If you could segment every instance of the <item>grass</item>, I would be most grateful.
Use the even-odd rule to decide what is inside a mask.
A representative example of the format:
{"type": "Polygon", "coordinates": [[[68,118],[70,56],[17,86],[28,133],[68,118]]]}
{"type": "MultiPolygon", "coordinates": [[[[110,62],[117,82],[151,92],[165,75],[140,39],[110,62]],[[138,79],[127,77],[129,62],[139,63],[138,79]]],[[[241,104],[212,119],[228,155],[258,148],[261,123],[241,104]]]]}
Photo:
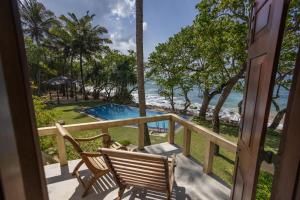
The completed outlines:
{"type": "MultiPolygon", "coordinates": [[[[59,113],[57,120],[64,120],[65,124],[70,124],[90,122],[97,121],[95,119],[86,115],[87,114],[80,113],[80,109],[81,110],[88,107],[100,106],[98,105],[102,103],[99,101],[88,101],[86,102],[82,102],[56,106],[52,106],[52,109],[59,113]]],[[[131,144],[137,145],[138,135],[138,128],[122,127],[115,127],[109,129],[109,133],[115,141],[125,145],[130,143],[131,144]]],[[[40,138],[40,143],[42,150],[49,154],[53,155],[57,155],[56,142],[54,136],[45,136],[40,138]]],[[[102,146],[100,140],[97,140],[92,142],[82,142],[81,147],[86,151],[95,151],[102,146]]],[[[80,138],[81,137],[87,137],[94,136],[100,133],[100,130],[91,130],[89,131],[72,132],[72,136],[80,138]]],[[[70,143],[66,143],[66,147],[67,155],[68,160],[78,159],[79,155],[74,151],[70,143]]],[[[165,142],[166,138],[159,137],[155,137],[151,136],[151,140],[153,144],[165,142]]]]}
{"type": "MultiPolygon", "coordinates": [[[[69,104],[67,105],[53,106],[53,109],[60,113],[59,119],[63,119],[67,124],[91,122],[96,120],[84,114],[79,113],[80,110],[89,107],[93,107],[102,103],[98,101],[88,101],[90,102],[85,102],[69,104]]],[[[228,186],[232,186],[232,177],[234,168],[235,154],[220,148],[220,155],[214,157],[213,169],[213,173],[224,181],[228,186]]],[[[113,139],[123,144],[132,144],[137,145],[138,128],[122,127],[109,128],[109,132],[113,139]]],[[[192,133],[191,146],[191,156],[200,163],[203,163],[205,150],[206,146],[204,137],[200,134],[192,133]]],[[[264,172],[260,172],[258,187],[258,194],[257,199],[265,199],[270,193],[272,180],[272,176],[269,174],[264,172]]],[[[238,126],[221,123],[220,130],[222,136],[231,141],[236,143],[238,139],[238,134],[239,130],[238,126]]],[[[265,145],[265,150],[271,151],[277,153],[280,139],[280,135],[274,131],[268,130],[265,145]]],[[[51,154],[56,154],[55,141],[51,135],[40,138],[42,150],[51,154]]],[[[82,143],[83,149],[87,151],[96,151],[101,145],[100,140],[96,141],[97,142],[82,143]]],[[[97,135],[101,130],[93,130],[91,131],[72,132],[75,137],[85,137],[97,135]]],[[[71,145],[67,143],[66,146],[67,152],[67,156],[69,160],[80,158],[73,150],[71,145]]],[[[183,140],[183,128],[175,136],[175,143],[180,146],[182,146],[183,140]]],[[[195,118],[194,118],[194,122],[211,129],[211,122],[195,118]]],[[[166,142],[168,138],[151,136],[152,144],[166,142]]]]}

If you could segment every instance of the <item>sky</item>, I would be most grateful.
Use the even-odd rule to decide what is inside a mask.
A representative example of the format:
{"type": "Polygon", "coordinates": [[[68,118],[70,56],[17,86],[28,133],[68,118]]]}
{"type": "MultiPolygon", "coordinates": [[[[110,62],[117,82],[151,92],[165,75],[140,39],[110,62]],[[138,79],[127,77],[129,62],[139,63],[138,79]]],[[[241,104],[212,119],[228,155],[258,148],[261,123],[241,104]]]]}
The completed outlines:
{"type": "MultiPolygon", "coordinates": [[[[111,39],[113,43],[111,47],[125,53],[129,50],[135,50],[135,0],[38,0],[46,6],[46,8],[51,10],[58,16],[71,12],[75,13],[78,17],[83,16],[88,11],[92,14],[96,15],[94,19],[94,25],[98,25],[103,26],[108,29],[108,33],[107,37],[111,39]]],[[[195,6],[200,0],[144,0],[144,20],[143,24],[144,32],[144,56],[146,60],[155,47],[159,43],[164,42],[172,35],[180,31],[181,27],[191,25],[197,13],[195,6]]]]}

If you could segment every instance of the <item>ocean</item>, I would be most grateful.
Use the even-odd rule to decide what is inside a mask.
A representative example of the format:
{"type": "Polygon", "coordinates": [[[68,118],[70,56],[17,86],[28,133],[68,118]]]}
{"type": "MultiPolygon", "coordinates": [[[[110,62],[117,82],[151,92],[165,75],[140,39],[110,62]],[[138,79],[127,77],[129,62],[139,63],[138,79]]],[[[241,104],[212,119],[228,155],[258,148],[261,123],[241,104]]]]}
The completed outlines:
{"type": "MultiPolygon", "coordinates": [[[[243,93],[234,91],[232,91],[225,103],[220,114],[220,119],[228,119],[232,121],[239,121],[240,117],[238,113],[238,104],[243,98],[243,93]]],[[[149,105],[170,108],[170,104],[168,100],[158,94],[158,90],[159,88],[154,81],[146,81],[145,86],[146,104],[149,105]]],[[[197,114],[201,106],[202,99],[198,88],[194,87],[192,91],[188,94],[191,101],[191,105],[189,111],[195,114],[197,114]]],[[[284,89],[280,89],[280,98],[276,100],[280,107],[280,108],[284,108],[287,102],[289,91],[284,89]]],[[[175,107],[180,110],[183,106],[184,98],[180,96],[177,89],[175,92],[175,107]]],[[[216,105],[219,95],[216,95],[212,100],[210,104],[210,108],[212,108],[216,105]]],[[[136,90],[133,94],[135,102],[138,102],[138,95],[136,90]]],[[[275,110],[274,105],[271,108],[271,115],[269,116],[274,116],[275,110]]],[[[212,115],[209,112],[208,115],[212,115]]],[[[276,91],[276,87],[275,89],[274,91],[276,91]]]]}

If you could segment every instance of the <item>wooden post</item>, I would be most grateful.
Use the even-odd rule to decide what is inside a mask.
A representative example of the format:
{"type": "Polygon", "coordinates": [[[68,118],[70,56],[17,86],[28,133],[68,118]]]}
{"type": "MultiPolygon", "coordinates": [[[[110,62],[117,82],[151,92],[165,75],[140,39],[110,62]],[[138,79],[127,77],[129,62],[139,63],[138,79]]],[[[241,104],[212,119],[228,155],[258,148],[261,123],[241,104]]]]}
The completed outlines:
{"type": "Polygon", "coordinates": [[[108,134],[109,133],[108,128],[109,127],[104,127],[100,130],[102,130],[102,133],[107,133],[108,134]]]}
{"type": "Polygon", "coordinates": [[[190,151],[191,137],[191,130],[186,127],[184,127],[184,131],[183,146],[183,155],[188,156],[190,155],[190,151]]]}
{"type": "Polygon", "coordinates": [[[138,140],[138,148],[139,150],[143,150],[144,148],[144,138],[145,124],[143,123],[139,123],[138,126],[139,131],[138,140]]]}
{"type": "Polygon", "coordinates": [[[168,135],[168,140],[169,144],[174,144],[174,137],[175,123],[172,119],[169,120],[168,135]]]}
{"type": "Polygon", "coordinates": [[[207,140],[206,150],[205,154],[204,163],[203,169],[204,173],[208,174],[212,172],[213,163],[214,153],[214,143],[209,140],[207,140]]]}
{"type": "Polygon", "coordinates": [[[56,136],[57,147],[58,153],[60,164],[62,166],[67,164],[67,160],[66,149],[64,139],[58,132],[56,136]]]}

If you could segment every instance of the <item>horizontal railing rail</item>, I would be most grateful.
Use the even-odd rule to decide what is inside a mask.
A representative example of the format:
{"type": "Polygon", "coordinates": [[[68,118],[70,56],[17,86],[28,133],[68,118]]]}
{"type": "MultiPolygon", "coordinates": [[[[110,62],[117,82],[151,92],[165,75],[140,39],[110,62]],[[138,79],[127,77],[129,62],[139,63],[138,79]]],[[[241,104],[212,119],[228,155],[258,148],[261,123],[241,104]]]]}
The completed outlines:
{"type": "MultiPolygon", "coordinates": [[[[236,153],[237,149],[237,144],[226,139],[225,138],[209,129],[186,120],[182,118],[175,114],[166,114],[162,115],[147,117],[129,118],[131,119],[113,120],[100,121],[85,123],[64,125],[63,127],[70,132],[77,131],[84,131],[88,130],[101,129],[103,133],[109,133],[108,128],[124,126],[134,125],[138,125],[138,148],[143,150],[144,146],[144,124],[150,122],[169,120],[168,135],[168,141],[170,144],[174,144],[175,128],[175,123],[181,124],[184,128],[183,145],[183,153],[185,156],[189,156],[191,151],[191,136],[192,132],[195,133],[200,134],[205,137],[206,143],[206,148],[205,157],[203,165],[203,169],[206,174],[212,172],[213,161],[214,155],[214,146],[217,145],[231,152],[236,153]]],[[[43,127],[38,129],[39,136],[56,135],[57,141],[58,155],[61,165],[67,164],[65,145],[60,135],[56,126],[49,127],[43,127]]],[[[262,168],[272,174],[274,170],[273,165],[269,165],[263,162],[262,168]]]]}

